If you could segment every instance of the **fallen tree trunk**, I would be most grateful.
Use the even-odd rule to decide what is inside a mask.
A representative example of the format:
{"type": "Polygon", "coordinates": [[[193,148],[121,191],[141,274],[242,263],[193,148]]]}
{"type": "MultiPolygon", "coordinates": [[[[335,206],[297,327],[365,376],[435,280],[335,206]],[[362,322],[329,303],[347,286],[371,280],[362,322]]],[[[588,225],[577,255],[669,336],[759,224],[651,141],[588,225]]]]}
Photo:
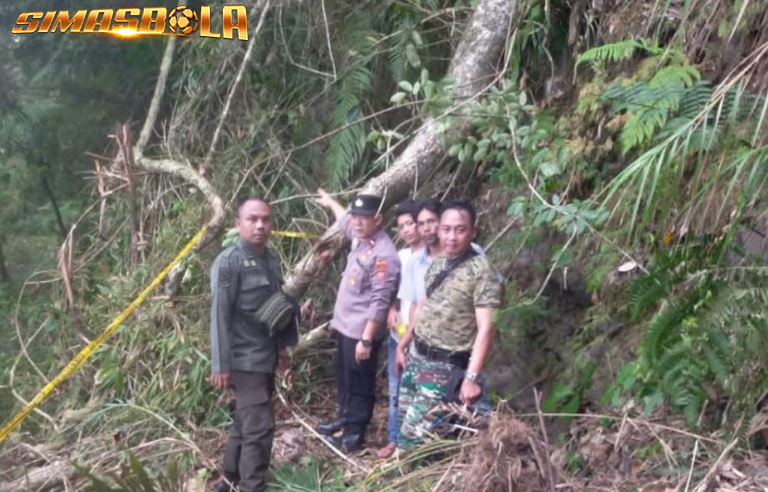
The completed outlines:
{"type": "MultiPolygon", "coordinates": [[[[508,35],[518,0],[481,0],[476,8],[468,27],[452,59],[447,76],[455,81],[454,98],[455,104],[445,115],[459,116],[470,103],[495,83],[496,68],[508,35]]],[[[386,207],[406,197],[418,176],[424,176],[447,151],[446,145],[438,131],[438,120],[430,116],[422,125],[402,153],[388,170],[367,182],[362,192],[379,194],[385,198],[386,207]]],[[[332,250],[335,254],[342,248],[343,240],[337,226],[332,226],[313,250],[294,267],[286,282],[286,290],[297,297],[304,293],[310,284],[323,269],[328,260],[314,253],[319,250],[332,250]]],[[[456,130],[462,134],[468,129],[465,122],[456,130]]]]}
{"type": "Polygon", "coordinates": [[[62,484],[74,478],[78,472],[76,468],[64,460],[55,460],[42,467],[27,470],[24,476],[10,482],[0,483],[0,492],[14,492],[30,490],[47,490],[55,487],[60,489],[64,488],[62,484]]]}

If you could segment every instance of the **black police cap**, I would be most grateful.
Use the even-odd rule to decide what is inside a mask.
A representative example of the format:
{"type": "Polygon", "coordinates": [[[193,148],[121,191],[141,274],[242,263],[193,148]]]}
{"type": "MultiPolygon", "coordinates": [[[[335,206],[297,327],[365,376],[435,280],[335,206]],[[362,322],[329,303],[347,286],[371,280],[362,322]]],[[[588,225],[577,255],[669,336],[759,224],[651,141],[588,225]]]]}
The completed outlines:
{"type": "Polygon", "coordinates": [[[350,209],[351,214],[372,216],[377,214],[381,206],[382,200],[379,196],[362,194],[355,197],[352,201],[350,209]]]}

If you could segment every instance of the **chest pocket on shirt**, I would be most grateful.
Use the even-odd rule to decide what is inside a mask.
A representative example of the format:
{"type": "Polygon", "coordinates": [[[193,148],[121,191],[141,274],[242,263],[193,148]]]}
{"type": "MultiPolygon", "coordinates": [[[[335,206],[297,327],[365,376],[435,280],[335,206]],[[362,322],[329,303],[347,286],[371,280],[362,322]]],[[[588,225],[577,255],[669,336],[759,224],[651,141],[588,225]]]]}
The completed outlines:
{"type": "Polygon", "coordinates": [[[371,274],[372,262],[366,263],[359,259],[357,259],[354,264],[350,282],[350,287],[353,292],[360,293],[366,290],[370,289],[371,281],[371,274]]]}
{"type": "Polygon", "coordinates": [[[242,274],[238,299],[239,308],[245,311],[257,311],[273,292],[269,282],[266,272],[260,270],[249,272],[246,269],[242,274]]]}

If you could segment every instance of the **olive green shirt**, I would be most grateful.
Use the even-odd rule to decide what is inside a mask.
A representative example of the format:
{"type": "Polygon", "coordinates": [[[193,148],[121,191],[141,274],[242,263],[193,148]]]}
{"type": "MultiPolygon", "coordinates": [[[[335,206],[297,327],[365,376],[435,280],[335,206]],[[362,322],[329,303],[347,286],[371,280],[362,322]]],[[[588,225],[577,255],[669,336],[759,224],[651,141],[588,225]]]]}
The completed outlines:
{"type": "Polygon", "coordinates": [[[255,313],[268,298],[281,287],[283,282],[278,258],[268,248],[261,254],[245,242],[240,241],[224,250],[215,260],[211,270],[211,315],[210,334],[212,354],[212,373],[240,371],[274,373],[278,349],[298,342],[298,328],[295,323],[284,330],[274,339],[269,337],[267,328],[256,319],[255,313]]]}
{"type": "MultiPolygon", "coordinates": [[[[490,265],[487,257],[477,255],[463,262],[442,282],[427,300],[418,313],[415,328],[415,336],[430,345],[452,351],[471,351],[477,332],[475,307],[499,307],[500,301],[501,285],[497,274],[490,265]]],[[[431,264],[425,278],[425,285],[430,286],[436,277],[446,266],[448,259],[441,256],[431,264]]]]}

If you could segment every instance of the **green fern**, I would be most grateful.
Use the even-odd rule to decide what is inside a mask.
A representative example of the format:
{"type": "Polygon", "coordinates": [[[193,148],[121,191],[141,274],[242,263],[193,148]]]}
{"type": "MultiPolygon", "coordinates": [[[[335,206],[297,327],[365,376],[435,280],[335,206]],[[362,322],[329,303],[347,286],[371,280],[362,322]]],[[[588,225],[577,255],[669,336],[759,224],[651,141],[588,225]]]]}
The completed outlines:
{"type": "Polygon", "coordinates": [[[80,468],[81,472],[91,481],[83,490],[89,492],[168,492],[182,490],[184,486],[184,475],[179,471],[178,461],[170,460],[165,471],[153,473],[131,452],[126,451],[128,462],[122,465],[119,473],[110,477],[115,486],[96,476],[88,469],[80,468]]]}
{"type": "Polygon", "coordinates": [[[699,75],[695,68],[687,66],[670,66],[661,70],[648,82],[637,82],[628,86],[615,83],[608,87],[602,96],[602,101],[610,101],[613,113],[627,112],[629,116],[621,131],[620,141],[623,154],[652,141],[656,133],[667,125],[669,119],[679,110],[685,99],[687,93],[686,88],[694,84],[694,78],[699,75]]]}
{"type": "Polygon", "coordinates": [[[667,347],[672,346],[680,339],[680,326],[685,318],[689,313],[690,303],[685,301],[681,302],[676,300],[665,300],[662,304],[659,311],[651,320],[648,325],[641,349],[644,356],[648,363],[652,364],[660,359],[665,352],[667,347]]]}
{"type": "Polygon", "coordinates": [[[636,40],[625,40],[608,44],[590,49],[579,55],[577,59],[576,68],[583,62],[589,62],[593,64],[603,62],[616,62],[632,58],[640,49],[654,55],[659,55],[664,52],[663,48],[660,48],[656,42],[643,38],[636,40]]]}
{"type": "Polygon", "coordinates": [[[413,27],[410,17],[404,16],[398,23],[396,32],[392,37],[388,44],[387,61],[389,70],[392,77],[396,81],[407,80],[407,65],[408,63],[406,50],[411,38],[410,34],[413,27]]]}
{"type": "Polygon", "coordinates": [[[336,132],[330,139],[324,156],[327,172],[326,180],[330,188],[342,188],[346,185],[354,170],[363,158],[366,145],[367,129],[365,124],[360,121],[364,116],[360,102],[373,90],[373,74],[368,65],[370,58],[369,52],[373,49],[375,36],[370,27],[370,20],[363,15],[354,13],[345,20],[340,30],[339,34],[348,50],[356,55],[351,57],[348,65],[340,75],[333,108],[329,116],[329,129],[336,132]]]}
{"type": "Polygon", "coordinates": [[[628,307],[630,320],[637,320],[646,313],[648,309],[655,306],[660,302],[668,295],[670,285],[655,275],[648,275],[642,277],[634,282],[630,287],[628,307]]]}
{"type": "Polygon", "coordinates": [[[701,74],[694,66],[686,64],[678,65],[677,64],[667,66],[657,71],[647,84],[651,87],[670,87],[677,86],[686,87],[691,87],[700,80],[701,74]]]}
{"type": "Polygon", "coordinates": [[[689,426],[697,427],[708,400],[714,397],[731,399],[729,421],[747,420],[755,410],[755,402],[765,392],[768,381],[768,319],[762,307],[768,305],[768,267],[732,268],[702,267],[728,257],[720,252],[731,243],[723,238],[722,244],[691,246],[669,254],[659,254],[656,263],[650,267],[650,274],[633,282],[629,310],[641,315],[640,308],[653,306],[660,296],[667,296],[648,323],[641,344],[642,364],[648,375],[646,383],[657,385],[673,408],[681,412],[689,426]],[[667,289],[653,290],[654,280],[667,289]]]}

